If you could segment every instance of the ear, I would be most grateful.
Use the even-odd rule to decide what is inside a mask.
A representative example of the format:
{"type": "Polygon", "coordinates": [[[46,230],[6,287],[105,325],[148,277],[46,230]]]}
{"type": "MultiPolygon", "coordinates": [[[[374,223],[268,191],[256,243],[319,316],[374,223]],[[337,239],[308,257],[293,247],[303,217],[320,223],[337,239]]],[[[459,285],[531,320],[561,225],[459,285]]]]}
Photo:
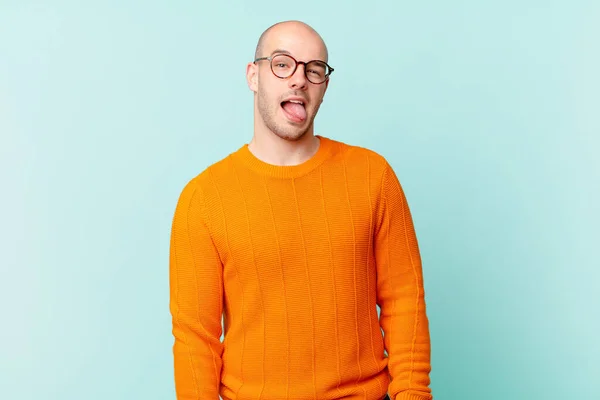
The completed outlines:
{"type": "Polygon", "coordinates": [[[247,64],[246,73],[247,83],[249,88],[254,92],[257,92],[258,88],[258,66],[254,63],[250,62],[247,64]]]}

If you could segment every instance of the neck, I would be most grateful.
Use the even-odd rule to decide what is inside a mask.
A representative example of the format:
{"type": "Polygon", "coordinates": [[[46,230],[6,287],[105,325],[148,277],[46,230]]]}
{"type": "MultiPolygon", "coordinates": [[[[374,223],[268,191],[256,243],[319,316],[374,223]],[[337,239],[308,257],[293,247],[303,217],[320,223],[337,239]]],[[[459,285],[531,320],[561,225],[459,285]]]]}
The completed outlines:
{"type": "Polygon", "coordinates": [[[267,129],[255,129],[253,137],[247,147],[253,155],[262,161],[273,165],[284,166],[290,166],[302,164],[315,155],[318,150],[320,145],[320,141],[314,134],[313,129],[309,129],[300,139],[294,140],[287,140],[280,137],[267,129]]]}

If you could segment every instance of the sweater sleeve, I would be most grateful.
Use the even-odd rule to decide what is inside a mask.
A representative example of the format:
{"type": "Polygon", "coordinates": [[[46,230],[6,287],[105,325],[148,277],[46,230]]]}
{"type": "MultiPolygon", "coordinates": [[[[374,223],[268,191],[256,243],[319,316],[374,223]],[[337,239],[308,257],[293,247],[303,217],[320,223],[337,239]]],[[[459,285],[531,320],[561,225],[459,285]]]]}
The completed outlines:
{"type": "Polygon", "coordinates": [[[169,273],[170,281],[170,310],[172,318],[174,369],[176,396],[177,400],[219,400],[219,392],[223,345],[220,340],[222,329],[221,323],[222,307],[222,267],[219,256],[210,236],[200,187],[193,179],[183,190],[177,203],[172,223],[170,245],[169,273]]]}
{"type": "Polygon", "coordinates": [[[433,398],[429,387],[430,381],[430,339],[428,321],[426,310],[420,253],[411,215],[404,192],[391,166],[386,163],[386,169],[383,175],[381,201],[378,213],[378,225],[375,236],[375,254],[377,266],[377,280],[378,304],[381,310],[380,323],[384,332],[384,342],[388,358],[388,368],[391,379],[388,391],[392,400],[429,400],[433,398]]]}

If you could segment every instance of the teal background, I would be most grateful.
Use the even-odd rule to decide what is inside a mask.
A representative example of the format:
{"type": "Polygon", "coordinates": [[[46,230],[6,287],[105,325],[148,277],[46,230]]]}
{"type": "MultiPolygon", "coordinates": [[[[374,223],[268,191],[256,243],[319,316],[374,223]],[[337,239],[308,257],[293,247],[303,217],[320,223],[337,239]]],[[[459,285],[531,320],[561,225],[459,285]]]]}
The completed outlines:
{"type": "Polygon", "coordinates": [[[279,20],[300,19],[314,26],[328,43],[334,74],[316,123],[316,133],[378,151],[391,161],[408,196],[421,248],[432,339],[432,390],[438,400],[600,399],[599,290],[598,232],[600,163],[596,157],[600,142],[600,1],[484,1],[368,2],[30,1],[0,1],[0,357],[0,398],[8,400],[174,399],[168,288],[168,251],[170,223],[179,192],[190,178],[250,140],[252,133],[252,96],[245,82],[245,66],[263,29],[279,20]]]}

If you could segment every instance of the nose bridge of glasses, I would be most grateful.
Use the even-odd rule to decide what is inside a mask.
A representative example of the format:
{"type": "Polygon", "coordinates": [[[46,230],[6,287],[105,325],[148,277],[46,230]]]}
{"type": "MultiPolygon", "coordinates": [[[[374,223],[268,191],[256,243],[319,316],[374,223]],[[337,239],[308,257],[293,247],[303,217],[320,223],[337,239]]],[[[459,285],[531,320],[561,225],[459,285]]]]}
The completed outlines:
{"type": "Polygon", "coordinates": [[[299,69],[300,65],[302,65],[302,69],[303,69],[302,73],[307,79],[307,71],[308,63],[303,61],[296,61],[296,69],[299,69]]]}
{"type": "Polygon", "coordinates": [[[295,80],[299,78],[303,80],[308,80],[308,77],[306,68],[307,64],[305,62],[293,60],[295,61],[295,65],[289,77],[295,80]],[[302,68],[299,67],[302,65],[302,68]]]}

